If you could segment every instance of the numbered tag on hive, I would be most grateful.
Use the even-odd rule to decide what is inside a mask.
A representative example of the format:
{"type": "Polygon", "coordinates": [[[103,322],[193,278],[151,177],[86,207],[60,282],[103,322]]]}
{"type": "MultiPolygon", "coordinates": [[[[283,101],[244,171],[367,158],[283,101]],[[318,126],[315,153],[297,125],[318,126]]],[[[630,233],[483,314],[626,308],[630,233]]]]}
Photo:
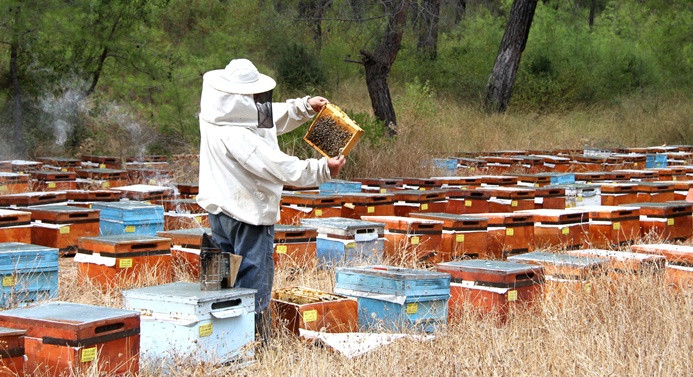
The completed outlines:
{"type": "Polygon", "coordinates": [[[213,323],[208,323],[199,326],[199,337],[205,337],[209,336],[213,334],[213,323]]]}
{"type": "Polygon", "coordinates": [[[428,210],[428,205],[427,203],[423,203],[420,205],[420,209],[423,210],[428,210]]]}
{"type": "Polygon", "coordinates": [[[279,254],[286,254],[287,252],[287,246],[285,245],[277,245],[276,248],[276,253],[279,254]]]}
{"type": "Polygon", "coordinates": [[[570,232],[570,228],[566,227],[565,227],[561,229],[561,233],[564,235],[568,235],[570,232]]]}
{"type": "Polygon", "coordinates": [[[129,225],[125,227],[125,232],[128,233],[134,233],[136,229],[136,227],[132,225],[129,225]]]}
{"type": "Polygon", "coordinates": [[[97,347],[90,347],[88,348],[84,348],[81,350],[80,359],[81,362],[90,362],[95,360],[97,355],[97,347]]]}
{"type": "Polygon", "coordinates": [[[12,275],[8,275],[10,276],[4,276],[2,279],[2,286],[6,287],[15,286],[16,284],[16,277],[12,275]]]}
{"type": "Polygon", "coordinates": [[[512,200],[511,203],[511,207],[517,207],[518,205],[518,201],[516,200],[512,200]]]}
{"type": "Polygon", "coordinates": [[[507,297],[508,301],[516,301],[518,298],[518,291],[516,290],[511,290],[507,292],[507,297]]]}
{"type": "Polygon", "coordinates": [[[56,187],[56,183],[54,182],[49,182],[47,186],[49,187],[47,188],[54,188],[56,187]]]}
{"type": "Polygon", "coordinates": [[[405,309],[407,314],[416,314],[418,311],[418,303],[414,302],[415,303],[410,303],[406,305],[406,309],[405,309]]]}
{"type": "Polygon", "coordinates": [[[317,217],[322,216],[323,211],[320,209],[316,209],[315,212],[315,214],[317,217]]]}
{"type": "Polygon", "coordinates": [[[513,236],[514,234],[514,229],[512,228],[506,228],[506,236],[513,236]]]}
{"type": "Polygon", "coordinates": [[[612,226],[614,230],[620,230],[621,228],[621,226],[620,222],[614,222],[612,226]]]}
{"type": "Polygon", "coordinates": [[[128,258],[124,259],[119,259],[119,268],[123,269],[130,268],[133,266],[133,261],[131,258],[128,258]]]}
{"type": "Polygon", "coordinates": [[[59,229],[59,233],[62,234],[69,234],[70,232],[70,227],[68,226],[63,226],[59,229]]]}
{"type": "Polygon", "coordinates": [[[465,203],[465,207],[471,207],[472,205],[472,201],[470,200],[465,200],[464,203],[465,203]]]}
{"type": "Polygon", "coordinates": [[[308,310],[304,312],[303,313],[303,319],[304,323],[308,323],[313,322],[317,320],[318,313],[317,310],[308,310]]]}
{"type": "Polygon", "coordinates": [[[418,236],[412,236],[410,240],[410,244],[415,245],[419,244],[420,239],[419,238],[418,236]]]}
{"type": "Polygon", "coordinates": [[[675,225],[675,220],[674,218],[671,218],[667,219],[667,224],[668,226],[672,226],[675,225]]]}
{"type": "Polygon", "coordinates": [[[368,206],[367,209],[367,213],[369,213],[370,214],[375,212],[375,207],[373,206],[368,206]]]}
{"type": "Polygon", "coordinates": [[[464,242],[464,234],[457,234],[455,239],[456,239],[457,244],[458,243],[460,243],[464,242]]]}

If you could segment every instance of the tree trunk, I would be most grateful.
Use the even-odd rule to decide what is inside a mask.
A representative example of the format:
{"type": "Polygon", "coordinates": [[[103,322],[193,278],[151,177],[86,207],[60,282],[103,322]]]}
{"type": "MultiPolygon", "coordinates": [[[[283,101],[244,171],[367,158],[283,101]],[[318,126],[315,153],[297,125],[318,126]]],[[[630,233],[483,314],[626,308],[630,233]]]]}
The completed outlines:
{"type": "Polygon", "coordinates": [[[590,7],[588,24],[589,24],[590,31],[592,29],[594,21],[596,10],[597,0],[591,0],[590,7]]]}
{"type": "Polygon", "coordinates": [[[454,12],[455,16],[454,21],[455,26],[457,26],[462,19],[466,13],[466,0],[453,0],[454,4],[454,12]]]}
{"type": "Polygon", "coordinates": [[[487,84],[484,106],[488,111],[502,112],[506,110],[511,97],[514,80],[520,61],[521,55],[525,48],[533,17],[538,0],[515,0],[511,8],[509,21],[502,39],[495,63],[487,84]]]}
{"type": "Polygon", "coordinates": [[[10,73],[13,91],[13,136],[14,154],[18,157],[23,157],[25,153],[25,145],[23,125],[23,110],[21,90],[19,79],[18,66],[17,62],[18,58],[18,42],[14,41],[10,47],[10,73]]]}
{"type": "Polygon", "coordinates": [[[385,122],[389,136],[394,136],[397,132],[396,127],[397,123],[394,108],[392,104],[387,78],[391,67],[401,47],[402,38],[406,22],[407,12],[410,4],[408,0],[381,1],[386,12],[389,16],[387,25],[380,43],[373,52],[361,50],[361,61],[365,68],[366,82],[375,116],[385,122]]]}
{"type": "Polygon", "coordinates": [[[437,55],[437,48],[439,25],[441,2],[441,0],[423,0],[419,9],[420,13],[418,18],[419,22],[418,26],[419,35],[417,47],[420,52],[425,56],[431,59],[436,59],[437,55]]]}

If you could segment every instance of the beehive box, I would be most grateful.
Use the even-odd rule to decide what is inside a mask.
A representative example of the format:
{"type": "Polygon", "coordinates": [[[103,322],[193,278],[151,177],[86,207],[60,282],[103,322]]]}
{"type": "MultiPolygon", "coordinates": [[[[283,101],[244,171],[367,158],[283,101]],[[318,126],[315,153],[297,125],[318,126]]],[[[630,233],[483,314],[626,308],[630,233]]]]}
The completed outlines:
{"type": "Polygon", "coordinates": [[[169,230],[193,228],[209,227],[208,213],[181,213],[168,211],[164,213],[164,230],[169,230]]]}
{"type": "Polygon", "coordinates": [[[655,153],[657,154],[648,153],[646,156],[646,163],[645,168],[662,168],[667,167],[667,154],[663,153],[655,153]]]}
{"type": "Polygon", "coordinates": [[[491,259],[504,259],[511,255],[527,252],[534,250],[534,220],[532,215],[520,213],[509,213],[490,213],[470,214],[468,216],[484,218],[488,220],[488,240],[487,257],[491,259]]]}
{"type": "Polygon", "coordinates": [[[542,154],[538,155],[536,154],[531,155],[534,157],[540,158],[546,171],[560,173],[568,172],[570,169],[570,158],[553,155],[548,155],[542,154]]]}
{"type": "Polygon", "coordinates": [[[278,224],[274,226],[274,249],[273,258],[275,267],[282,268],[307,268],[314,267],[317,263],[316,241],[318,234],[317,228],[312,227],[288,225],[282,225],[278,224]]]}
{"type": "Polygon", "coordinates": [[[408,262],[431,264],[439,263],[442,256],[440,252],[440,247],[442,240],[442,231],[443,221],[397,216],[362,216],[363,220],[383,223],[385,226],[385,237],[384,256],[397,264],[408,262]]]}
{"type": "Polygon", "coordinates": [[[103,169],[120,169],[122,166],[122,162],[120,158],[114,156],[96,155],[81,155],[81,161],[86,162],[86,166],[91,166],[103,169]]]}
{"type": "Polygon", "coordinates": [[[563,249],[572,249],[581,247],[585,243],[589,230],[589,214],[587,211],[550,209],[538,209],[534,210],[518,211],[518,213],[523,213],[532,215],[534,219],[534,242],[536,248],[549,247],[559,247],[563,249]]]}
{"type": "Polygon", "coordinates": [[[0,242],[10,242],[31,243],[31,212],[0,209],[0,242]]]}
{"type": "Polygon", "coordinates": [[[635,207],[621,206],[588,206],[568,210],[582,212],[587,211],[589,214],[589,237],[587,246],[595,248],[609,248],[613,246],[621,245],[630,243],[638,237],[640,233],[639,208],[635,207]]]}
{"type": "Polygon", "coordinates": [[[56,376],[69,375],[81,375],[93,370],[104,375],[122,376],[137,375],[139,366],[140,322],[139,313],[133,311],[65,302],[50,302],[35,307],[9,310],[0,313],[0,326],[26,330],[25,340],[26,364],[26,371],[37,371],[38,375],[56,376]]]}
{"type": "Polygon", "coordinates": [[[440,189],[443,183],[443,181],[439,179],[433,178],[409,177],[402,177],[403,190],[417,190],[424,191],[431,190],[440,189]]]}
{"type": "Polygon", "coordinates": [[[22,174],[7,172],[0,172],[0,195],[12,194],[25,192],[29,191],[29,184],[30,176],[27,174],[22,174]]]}
{"type": "Polygon", "coordinates": [[[661,182],[641,182],[636,186],[637,200],[639,202],[666,202],[674,200],[674,186],[675,185],[661,182]]]}
{"type": "Polygon", "coordinates": [[[521,210],[535,209],[534,204],[535,193],[533,189],[509,187],[482,187],[475,190],[477,190],[488,193],[489,197],[489,212],[511,212],[521,210]]]}
{"type": "Polygon", "coordinates": [[[0,275],[2,279],[0,302],[0,306],[4,308],[35,302],[47,299],[56,298],[58,293],[58,249],[43,246],[14,242],[0,243],[0,275]]]}
{"type": "Polygon", "coordinates": [[[653,235],[664,240],[677,241],[675,240],[684,241],[693,235],[693,203],[681,202],[657,203],[653,202],[651,203],[636,203],[630,204],[627,206],[639,208],[641,236],[653,235]]]}
{"type": "Polygon", "coordinates": [[[120,191],[123,197],[131,200],[140,201],[153,201],[167,199],[172,195],[173,189],[163,186],[140,184],[136,184],[134,185],[116,187],[111,187],[111,190],[120,191]]]}
{"type": "Polygon", "coordinates": [[[171,257],[171,239],[153,236],[128,234],[93,237],[83,237],[78,240],[79,249],[73,260],[78,263],[78,275],[81,280],[90,280],[93,284],[103,288],[114,287],[123,287],[131,284],[135,281],[150,279],[159,284],[170,282],[172,278],[171,257]]]}
{"type": "Polygon", "coordinates": [[[34,205],[59,203],[66,201],[66,192],[62,191],[54,191],[50,192],[30,192],[0,195],[0,205],[5,206],[17,206],[22,207],[34,205]]]}
{"type": "Polygon", "coordinates": [[[290,287],[276,289],[272,291],[271,307],[276,320],[296,335],[299,335],[299,329],[332,333],[358,332],[358,305],[357,301],[348,297],[305,287],[290,287]]]}
{"type": "Polygon", "coordinates": [[[388,216],[394,215],[394,195],[392,194],[364,193],[350,193],[346,194],[342,194],[342,206],[341,217],[360,219],[360,217],[365,215],[388,216]]]}
{"type": "Polygon", "coordinates": [[[472,189],[463,189],[447,195],[447,199],[446,212],[453,214],[486,213],[490,212],[489,205],[490,193],[484,190],[472,189]]]}
{"type": "Polygon", "coordinates": [[[619,251],[599,249],[581,249],[579,250],[572,250],[566,251],[567,254],[582,257],[602,258],[608,260],[609,274],[614,273],[618,276],[635,274],[639,275],[646,274],[656,274],[663,273],[666,265],[666,260],[665,256],[642,253],[637,253],[625,251],[619,251]]]}
{"type": "Polygon", "coordinates": [[[65,172],[69,171],[72,172],[81,167],[81,160],[72,158],[60,157],[37,157],[36,160],[42,163],[44,168],[55,167],[59,170],[65,172]]]}
{"type": "Polygon", "coordinates": [[[165,362],[175,357],[184,357],[199,362],[219,363],[233,361],[241,361],[254,357],[253,347],[248,347],[255,339],[254,322],[255,290],[243,288],[234,288],[211,291],[200,291],[200,283],[177,282],[168,284],[122,291],[124,308],[141,312],[141,354],[143,359],[165,362]]]}
{"type": "Polygon", "coordinates": [[[130,182],[135,184],[156,185],[160,182],[169,182],[172,177],[172,173],[165,162],[161,164],[164,166],[153,166],[148,164],[140,167],[134,167],[130,166],[126,168],[127,175],[130,182]]]}
{"type": "Polygon", "coordinates": [[[0,377],[24,376],[24,359],[25,355],[24,342],[25,330],[0,327],[0,377]]]}
{"type": "Polygon", "coordinates": [[[333,104],[327,104],[319,112],[311,124],[304,138],[304,140],[321,154],[328,158],[337,156],[342,149],[341,154],[345,156],[352,150],[364,132],[361,128],[349,118],[347,114],[333,104]]]}
{"type": "Polygon", "coordinates": [[[182,198],[194,198],[199,192],[199,184],[196,182],[177,182],[172,184],[175,186],[182,198]]]}
{"type": "Polygon", "coordinates": [[[403,189],[403,184],[402,179],[392,178],[357,178],[353,180],[363,183],[362,184],[362,191],[369,193],[379,193],[383,194],[389,191],[403,189]]]}
{"type": "Polygon", "coordinates": [[[583,290],[589,294],[592,290],[590,281],[595,277],[604,273],[609,262],[605,259],[573,256],[562,253],[532,252],[529,253],[511,256],[507,259],[514,262],[539,265],[543,266],[546,278],[545,283],[546,291],[551,292],[562,292],[566,290],[583,290]]]}
{"type": "Polygon", "coordinates": [[[43,170],[31,173],[32,179],[31,185],[33,191],[56,191],[73,190],[77,188],[76,173],[74,172],[70,172],[48,171],[43,170]]]}
{"type": "Polygon", "coordinates": [[[119,201],[122,197],[122,193],[117,191],[109,190],[66,190],[66,197],[70,203],[86,203],[83,205],[91,208],[91,202],[100,202],[119,201]]]}
{"type": "Polygon", "coordinates": [[[567,208],[568,199],[566,196],[566,188],[559,186],[543,186],[535,189],[535,196],[534,201],[535,205],[535,209],[563,209],[567,208]]]}
{"type": "Polygon", "coordinates": [[[607,172],[601,172],[596,171],[592,172],[575,172],[575,179],[577,184],[588,184],[601,182],[609,179],[607,172]]]}
{"type": "Polygon", "coordinates": [[[444,273],[379,265],[369,266],[336,268],[336,278],[335,293],[357,298],[359,326],[371,330],[383,329],[411,331],[412,329],[429,332],[435,331],[447,323],[447,305],[450,294],[450,276],[444,273]]]}
{"type": "Polygon", "coordinates": [[[468,216],[443,213],[424,213],[414,212],[409,215],[412,217],[443,221],[443,226],[440,253],[442,262],[446,262],[460,258],[484,258],[487,256],[488,244],[488,219],[468,216]]]}
{"type": "Polygon", "coordinates": [[[305,219],[301,220],[302,225],[312,227],[317,230],[316,248],[318,264],[323,267],[352,265],[359,263],[379,263],[383,261],[385,245],[384,232],[385,227],[382,223],[364,220],[336,217],[320,219],[305,219]]]}
{"type": "Polygon", "coordinates": [[[634,252],[662,255],[669,261],[667,262],[693,266],[693,246],[659,243],[657,244],[636,244],[631,247],[634,252]]]}
{"type": "Polygon", "coordinates": [[[117,202],[98,202],[92,203],[92,208],[100,210],[100,224],[101,234],[106,235],[131,234],[154,235],[159,231],[164,230],[164,223],[163,206],[137,201],[119,201],[117,202]]]}
{"type": "Polygon", "coordinates": [[[77,248],[77,241],[79,237],[94,236],[98,236],[100,232],[99,221],[99,210],[72,206],[55,204],[25,207],[27,211],[31,212],[32,224],[31,236],[33,244],[46,246],[56,248],[63,252],[73,253],[77,248]]]}
{"type": "Polygon", "coordinates": [[[361,182],[355,181],[350,181],[333,179],[328,181],[324,182],[319,185],[319,193],[323,195],[328,195],[354,193],[362,193],[361,186],[362,186],[361,182]]]}
{"type": "Polygon", "coordinates": [[[394,216],[406,216],[411,212],[422,212],[426,211],[435,212],[441,212],[445,211],[447,204],[446,193],[442,190],[399,190],[393,192],[394,198],[394,216]]]}
{"type": "Polygon", "coordinates": [[[157,236],[171,239],[171,255],[172,263],[176,264],[189,274],[194,279],[199,278],[200,264],[200,253],[202,241],[202,237],[205,233],[211,236],[211,228],[192,228],[190,229],[184,229],[163,231],[157,232],[157,236]]]}
{"type": "Polygon", "coordinates": [[[625,175],[625,179],[637,182],[654,181],[658,180],[658,176],[656,171],[647,170],[627,169],[622,169],[618,170],[613,170],[612,173],[625,175]]]}
{"type": "Polygon", "coordinates": [[[284,192],[282,193],[280,211],[280,223],[289,225],[299,223],[301,219],[310,218],[337,217],[341,215],[341,207],[342,201],[340,196],[334,195],[293,194],[284,192]]]}
{"type": "Polygon", "coordinates": [[[541,187],[551,185],[575,184],[575,175],[572,173],[539,173],[535,174],[518,174],[518,186],[541,187]]]}
{"type": "Polygon", "coordinates": [[[592,185],[572,184],[570,185],[565,185],[566,193],[566,204],[564,208],[569,208],[602,205],[601,192],[601,187],[598,185],[592,185]]]}
{"type": "Polygon", "coordinates": [[[637,198],[637,194],[636,190],[637,184],[633,183],[600,183],[601,195],[601,204],[607,206],[614,206],[633,203],[638,201],[637,198]]]}
{"type": "Polygon", "coordinates": [[[196,201],[195,199],[183,198],[179,198],[177,199],[173,199],[153,200],[152,203],[162,205],[165,212],[188,213],[192,214],[199,213],[207,213],[196,201]]]}
{"type": "Polygon", "coordinates": [[[456,322],[464,315],[464,306],[470,304],[478,310],[480,314],[495,316],[503,323],[507,320],[512,310],[528,308],[536,304],[541,298],[544,280],[544,270],[542,266],[502,261],[480,260],[468,260],[443,263],[436,265],[437,271],[451,274],[449,309],[449,318],[452,322],[456,322]]]}

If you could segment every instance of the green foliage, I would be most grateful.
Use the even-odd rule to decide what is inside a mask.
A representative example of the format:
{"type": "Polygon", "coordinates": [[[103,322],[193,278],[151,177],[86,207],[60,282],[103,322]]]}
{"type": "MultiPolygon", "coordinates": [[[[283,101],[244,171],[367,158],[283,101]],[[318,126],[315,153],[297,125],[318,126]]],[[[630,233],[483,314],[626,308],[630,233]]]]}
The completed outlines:
{"type": "Polygon", "coordinates": [[[310,53],[303,44],[295,43],[290,43],[279,50],[276,70],[278,83],[286,86],[286,90],[296,90],[320,87],[324,82],[324,74],[317,57],[310,53]]]}

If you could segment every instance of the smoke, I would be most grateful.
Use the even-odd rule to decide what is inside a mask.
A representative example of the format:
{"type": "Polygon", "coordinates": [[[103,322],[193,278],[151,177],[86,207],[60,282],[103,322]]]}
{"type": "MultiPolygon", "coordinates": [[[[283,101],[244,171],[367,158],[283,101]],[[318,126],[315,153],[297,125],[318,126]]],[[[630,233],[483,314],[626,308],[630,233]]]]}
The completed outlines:
{"type": "MultiPolygon", "coordinates": [[[[51,93],[46,93],[39,98],[39,106],[45,117],[48,126],[52,128],[54,135],[54,144],[58,147],[63,147],[73,129],[81,114],[85,114],[89,109],[86,107],[83,95],[79,90],[69,88],[69,89],[51,93]]],[[[80,87],[74,83],[71,85],[61,85],[61,87],[80,87]]]]}

